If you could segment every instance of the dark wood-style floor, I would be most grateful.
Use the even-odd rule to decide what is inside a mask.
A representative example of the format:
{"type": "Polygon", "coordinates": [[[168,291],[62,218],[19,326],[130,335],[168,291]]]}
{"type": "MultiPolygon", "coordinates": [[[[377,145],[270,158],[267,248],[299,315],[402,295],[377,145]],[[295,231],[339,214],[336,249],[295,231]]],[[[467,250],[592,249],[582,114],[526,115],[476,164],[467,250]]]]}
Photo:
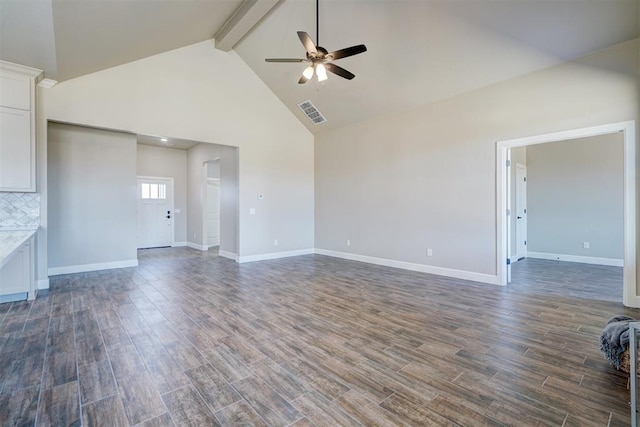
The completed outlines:
{"type": "Polygon", "coordinates": [[[606,320],[619,312],[640,318],[638,310],[625,309],[615,296],[621,294],[621,269],[529,260],[514,265],[514,285],[504,288],[313,255],[241,265],[187,248],[139,251],[139,268],[52,277],[52,290],[32,303],[0,304],[0,419],[3,425],[141,425],[150,426],[181,425],[336,426],[340,425],[583,426],[629,425],[627,377],[610,368],[599,351],[599,335],[606,320]]]}

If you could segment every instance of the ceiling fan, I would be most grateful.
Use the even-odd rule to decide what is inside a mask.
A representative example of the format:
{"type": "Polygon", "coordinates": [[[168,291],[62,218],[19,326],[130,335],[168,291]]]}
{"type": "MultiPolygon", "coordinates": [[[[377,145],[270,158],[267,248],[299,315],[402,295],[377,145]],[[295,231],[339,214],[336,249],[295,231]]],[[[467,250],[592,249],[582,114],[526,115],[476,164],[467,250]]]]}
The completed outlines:
{"type": "MultiPolygon", "coordinates": [[[[303,72],[298,82],[299,84],[303,84],[310,80],[315,73],[319,81],[323,81],[327,79],[327,71],[349,80],[353,79],[355,75],[347,70],[333,63],[332,61],[362,53],[367,51],[366,45],[362,44],[330,52],[318,45],[315,45],[308,33],[303,31],[298,31],[297,33],[300,40],[307,51],[305,59],[289,58],[268,58],[264,60],[267,62],[306,62],[311,63],[303,72]]],[[[319,0],[316,0],[316,40],[319,44],[319,21],[318,16],[319,4],[319,0]]]]}

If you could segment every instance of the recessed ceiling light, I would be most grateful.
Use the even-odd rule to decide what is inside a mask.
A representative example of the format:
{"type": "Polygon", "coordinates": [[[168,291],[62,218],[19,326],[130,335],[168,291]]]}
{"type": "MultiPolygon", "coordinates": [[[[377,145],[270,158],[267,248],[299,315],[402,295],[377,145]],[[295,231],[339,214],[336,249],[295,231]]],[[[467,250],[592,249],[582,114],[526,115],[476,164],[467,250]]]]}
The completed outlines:
{"type": "Polygon", "coordinates": [[[161,138],[162,143],[163,142],[167,142],[169,140],[166,138],[161,138]]]}

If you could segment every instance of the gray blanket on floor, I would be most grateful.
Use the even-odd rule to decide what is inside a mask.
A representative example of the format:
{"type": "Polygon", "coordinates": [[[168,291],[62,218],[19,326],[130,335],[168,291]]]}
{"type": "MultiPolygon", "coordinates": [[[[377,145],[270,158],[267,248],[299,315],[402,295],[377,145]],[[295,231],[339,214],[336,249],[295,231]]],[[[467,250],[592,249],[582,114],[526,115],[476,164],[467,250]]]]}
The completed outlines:
{"type": "Polygon", "coordinates": [[[600,347],[601,351],[610,362],[616,369],[619,369],[622,362],[622,355],[627,348],[629,343],[629,322],[634,322],[637,320],[630,317],[619,315],[608,320],[607,324],[602,332],[600,339],[600,347]]]}

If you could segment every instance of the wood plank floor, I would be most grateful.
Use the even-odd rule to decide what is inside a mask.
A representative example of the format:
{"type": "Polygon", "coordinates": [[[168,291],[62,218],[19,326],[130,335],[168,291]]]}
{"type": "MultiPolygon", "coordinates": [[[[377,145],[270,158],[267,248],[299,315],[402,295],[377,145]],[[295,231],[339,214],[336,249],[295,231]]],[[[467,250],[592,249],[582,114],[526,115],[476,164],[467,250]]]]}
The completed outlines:
{"type": "Polygon", "coordinates": [[[514,290],[551,295],[565,296],[616,302],[622,301],[623,295],[623,269],[619,267],[586,264],[536,259],[526,259],[512,264],[512,282],[514,290]]]}
{"type": "Polygon", "coordinates": [[[313,255],[239,265],[217,256],[184,248],[139,251],[140,266],[135,268],[52,277],[51,290],[34,301],[0,305],[0,420],[2,425],[169,426],[173,425],[340,426],[406,425],[421,426],[606,426],[629,425],[627,377],[611,368],[599,352],[598,336],[606,320],[617,313],[640,317],[638,310],[625,309],[612,292],[621,292],[621,269],[529,260],[514,265],[514,285],[504,288],[313,255]]]}

